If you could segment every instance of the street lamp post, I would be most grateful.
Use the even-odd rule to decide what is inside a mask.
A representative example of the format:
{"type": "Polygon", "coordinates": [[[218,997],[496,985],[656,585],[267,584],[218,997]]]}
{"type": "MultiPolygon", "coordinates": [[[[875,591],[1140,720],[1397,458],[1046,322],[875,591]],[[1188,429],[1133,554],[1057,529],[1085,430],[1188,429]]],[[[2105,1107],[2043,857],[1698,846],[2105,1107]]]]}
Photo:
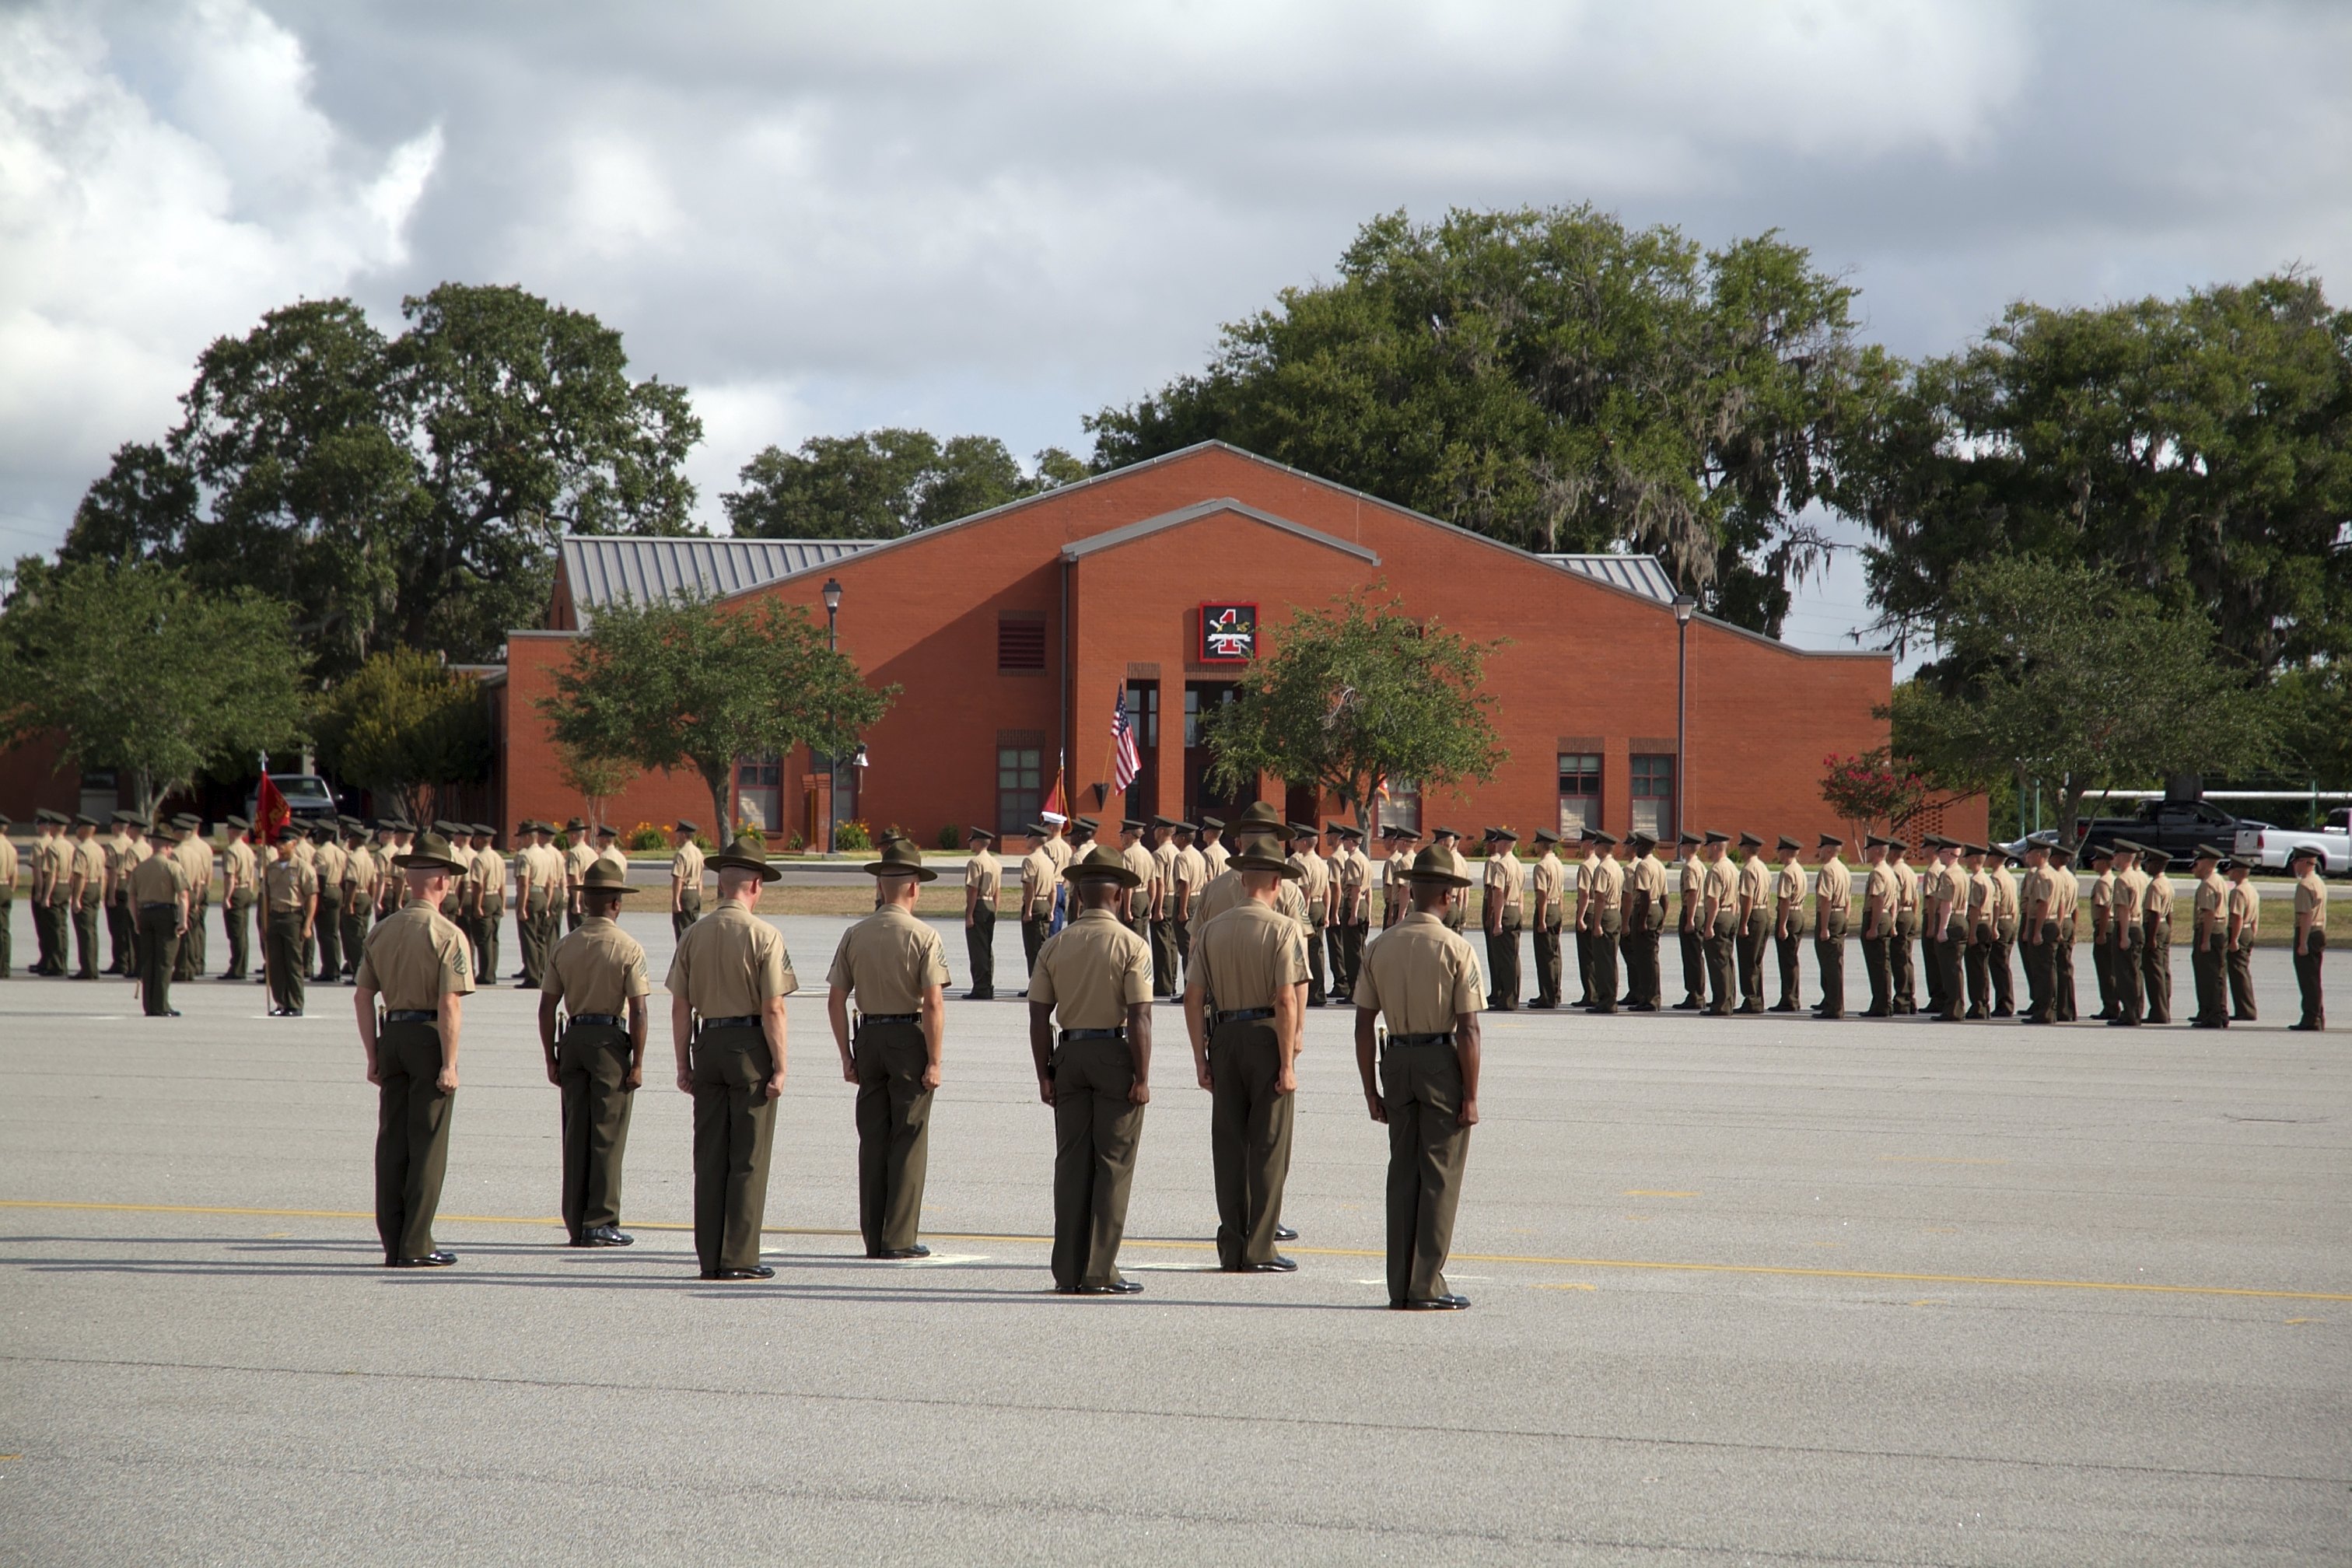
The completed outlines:
{"type": "MultiPolygon", "coordinates": [[[[823,826],[824,852],[829,854],[835,849],[834,791],[838,783],[833,754],[829,750],[824,755],[828,787],[823,826]]],[[[843,595],[843,588],[837,578],[829,576],[823,587],[822,594],[827,617],[828,653],[837,652],[837,615],[843,595]]],[[[828,730],[833,716],[828,711],[828,730]]]]}
{"type": "Polygon", "coordinates": [[[1677,594],[1671,603],[1678,630],[1677,725],[1675,803],[1675,832],[1678,835],[1688,829],[1685,815],[1687,658],[1687,638],[1688,627],[1696,608],[1696,599],[1688,594],[1677,594]]]}

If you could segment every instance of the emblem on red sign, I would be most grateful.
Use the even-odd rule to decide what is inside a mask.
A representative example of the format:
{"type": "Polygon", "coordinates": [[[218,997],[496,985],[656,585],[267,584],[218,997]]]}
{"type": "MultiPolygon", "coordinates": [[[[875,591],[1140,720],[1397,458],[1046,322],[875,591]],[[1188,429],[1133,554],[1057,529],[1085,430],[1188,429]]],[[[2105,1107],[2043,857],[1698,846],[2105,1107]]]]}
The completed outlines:
{"type": "Polygon", "coordinates": [[[1201,632],[1200,660],[1208,663],[1236,663],[1252,661],[1255,658],[1257,629],[1257,605],[1254,604],[1203,604],[1200,608],[1201,632]]]}

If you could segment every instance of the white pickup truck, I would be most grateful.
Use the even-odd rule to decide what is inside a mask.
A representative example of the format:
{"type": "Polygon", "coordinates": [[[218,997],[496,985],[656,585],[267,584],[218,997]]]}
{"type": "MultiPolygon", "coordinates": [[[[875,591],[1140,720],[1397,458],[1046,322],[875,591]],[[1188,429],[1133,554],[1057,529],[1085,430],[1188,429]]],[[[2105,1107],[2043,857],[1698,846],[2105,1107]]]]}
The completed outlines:
{"type": "Polygon", "coordinates": [[[2266,868],[2284,868],[2289,854],[2305,844],[2318,850],[2321,859],[2319,869],[2323,876],[2352,874],[2352,807],[2336,807],[2328,812],[2319,831],[2272,828],[2242,829],[2236,835],[2234,852],[2238,857],[2266,868]]]}

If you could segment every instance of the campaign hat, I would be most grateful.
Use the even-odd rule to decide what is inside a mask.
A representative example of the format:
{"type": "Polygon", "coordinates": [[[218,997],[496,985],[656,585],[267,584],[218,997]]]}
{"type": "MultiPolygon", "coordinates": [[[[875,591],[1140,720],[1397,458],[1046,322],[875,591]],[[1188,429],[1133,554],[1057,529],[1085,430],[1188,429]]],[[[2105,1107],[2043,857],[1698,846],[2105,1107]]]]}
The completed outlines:
{"type": "Polygon", "coordinates": [[[763,883],[780,880],[782,870],[769,862],[763,837],[748,833],[739,837],[723,850],[709,856],[706,863],[714,869],[741,869],[758,874],[763,883]]]}
{"type": "Polygon", "coordinates": [[[1126,864],[1119,852],[1108,845],[1097,843],[1082,855],[1075,858],[1063,872],[1063,879],[1069,881],[1107,879],[1131,889],[1140,885],[1142,878],[1126,864]]]}
{"type": "Polygon", "coordinates": [[[1433,883],[1450,887],[1467,888],[1472,879],[1456,868],[1461,865],[1459,858],[1441,846],[1433,845],[1416,855],[1405,873],[1406,879],[1412,882],[1433,883]]]}
{"type": "Polygon", "coordinates": [[[455,852],[446,837],[429,831],[419,838],[414,849],[394,858],[394,866],[403,871],[438,869],[463,876],[471,867],[455,858],[455,852]]]}
{"type": "Polygon", "coordinates": [[[582,874],[580,887],[583,892],[591,892],[628,895],[642,890],[629,884],[625,871],[606,860],[599,859],[591,864],[582,874]]]}
{"type": "Polygon", "coordinates": [[[1286,858],[1252,850],[1227,858],[1226,868],[1233,871],[1270,873],[1286,879],[1297,879],[1305,875],[1301,868],[1286,858]]]}
{"type": "Polygon", "coordinates": [[[937,879],[938,871],[923,865],[920,851],[910,841],[901,837],[886,842],[876,860],[866,864],[862,868],[869,874],[877,876],[910,876],[926,882],[937,879]]]}

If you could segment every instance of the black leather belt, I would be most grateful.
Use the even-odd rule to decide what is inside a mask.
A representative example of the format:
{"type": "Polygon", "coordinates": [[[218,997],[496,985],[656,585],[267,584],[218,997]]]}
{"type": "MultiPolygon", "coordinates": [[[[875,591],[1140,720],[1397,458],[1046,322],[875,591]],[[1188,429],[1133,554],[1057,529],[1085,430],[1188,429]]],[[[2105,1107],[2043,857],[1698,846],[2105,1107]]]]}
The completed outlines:
{"type": "Polygon", "coordinates": [[[385,1011],[384,1021],[391,1024],[419,1023],[437,1023],[437,1010],[405,1010],[393,1009],[385,1011]]]}
{"type": "Polygon", "coordinates": [[[1413,1046],[1451,1045],[1454,1039],[1453,1031],[1419,1034],[1391,1034],[1386,1037],[1391,1046],[1413,1046]]]}
{"type": "Polygon", "coordinates": [[[176,909],[176,905],[171,901],[149,901],[141,903],[138,907],[142,911],[176,909]]]}
{"type": "Polygon", "coordinates": [[[913,1013],[884,1015],[868,1013],[861,1016],[862,1022],[868,1024],[914,1024],[919,1021],[919,1014],[913,1013]]]}
{"type": "Polygon", "coordinates": [[[758,1027],[761,1023],[761,1016],[756,1015],[704,1017],[700,1021],[700,1027],[705,1030],[716,1028],[735,1027],[758,1027]]]}
{"type": "Polygon", "coordinates": [[[1062,1032],[1061,1037],[1064,1042],[1100,1040],[1123,1040],[1126,1037],[1126,1031],[1123,1026],[1111,1028],[1090,1028],[1066,1029],[1062,1032]]]}
{"type": "Polygon", "coordinates": [[[615,1015],[583,1013],[571,1015],[570,1023],[575,1026],[625,1027],[625,1018],[615,1015]]]}
{"type": "Polygon", "coordinates": [[[1264,1007],[1220,1012],[1213,1015],[1213,1026],[1221,1026],[1227,1023],[1260,1020],[1273,1017],[1276,1010],[1271,1007],[1264,1007]]]}

